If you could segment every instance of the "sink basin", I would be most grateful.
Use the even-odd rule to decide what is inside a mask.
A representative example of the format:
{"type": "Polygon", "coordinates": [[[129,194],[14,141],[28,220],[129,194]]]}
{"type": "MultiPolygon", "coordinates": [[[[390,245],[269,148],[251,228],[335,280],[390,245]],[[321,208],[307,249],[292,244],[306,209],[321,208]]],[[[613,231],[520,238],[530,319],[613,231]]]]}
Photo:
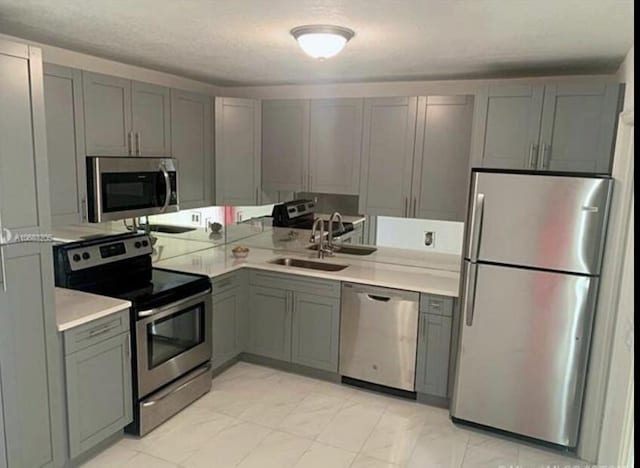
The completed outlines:
{"type": "MultiPolygon", "coordinates": [[[[373,247],[366,246],[348,245],[334,245],[334,252],[336,253],[352,255],[359,255],[363,256],[365,255],[369,255],[377,251],[377,248],[373,247]]],[[[318,250],[318,244],[314,244],[308,247],[309,250],[318,250]]]]}
{"type": "MultiPolygon", "coordinates": [[[[194,231],[196,228],[183,227],[179,226],[166,225],[156,224],[150,224],[149,227],[150,231],[155,232],[167,233],[176,234],[194,231]]],[[[139,225],[140,229],[143,229],[147,227],[147,225],[139,225]]]]}
{"type": "Polygon", "coordinates": [[[314,261],[295,258],[278,258],[269,262],[270,263],[279,265],[318,270],[335,272],[333,271],[340,271],[348,267],[348,265],[344,265],[328,263],[318,262],[314,261]]]}

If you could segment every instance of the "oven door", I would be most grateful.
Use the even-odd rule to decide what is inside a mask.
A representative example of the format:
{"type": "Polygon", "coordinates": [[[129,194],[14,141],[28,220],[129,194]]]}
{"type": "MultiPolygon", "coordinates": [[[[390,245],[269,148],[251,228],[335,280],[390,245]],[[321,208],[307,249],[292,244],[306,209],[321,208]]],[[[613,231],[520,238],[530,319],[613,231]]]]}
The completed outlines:
{"type": "Polygon", "coordinates": [[[136,327],[138,398],[141,398],[176,379],[196,367],[210,360],[212,353],[212,304],[210,290],[192,297],[155,309],[139,312],[136,327]]]}
{"type": "Polygon", "coordinates": [[[123,219],[155,214],[178,211],[177,172],[175,160],[170,158],[87,157],[88,179],[88,213],[90,222],[98,222],[123,219]]]}

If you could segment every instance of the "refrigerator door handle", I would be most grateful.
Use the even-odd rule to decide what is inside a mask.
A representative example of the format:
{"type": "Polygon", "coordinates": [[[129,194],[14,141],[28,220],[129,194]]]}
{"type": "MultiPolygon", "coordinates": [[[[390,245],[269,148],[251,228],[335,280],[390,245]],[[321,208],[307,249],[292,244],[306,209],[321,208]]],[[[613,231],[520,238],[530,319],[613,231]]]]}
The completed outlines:
{"type": "Polygon", "coordinates": [[[465,322],[467,326],[472,326],[473,322],[476,292],[477,270],[478,267],[476,263],[468,263],[465,279],[465,288],[463,294],[463,309],[462,313],[465,318],[465,322]]]}
{"type": "Polygon", "coordinates": [[[477,261],[480,248],[481,232],[484,208],[485,196],[482,192],[476,195],[471,221],[471,239],[469,257],[472,262],[477,261]]]}

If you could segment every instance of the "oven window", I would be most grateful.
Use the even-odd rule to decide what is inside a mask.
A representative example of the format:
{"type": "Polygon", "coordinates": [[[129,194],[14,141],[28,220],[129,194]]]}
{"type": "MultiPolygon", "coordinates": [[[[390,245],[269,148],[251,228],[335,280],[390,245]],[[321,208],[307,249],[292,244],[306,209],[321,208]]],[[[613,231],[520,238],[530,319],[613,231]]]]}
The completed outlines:
{"type": "Polygon", "coordinates": [[[104,212],[114,212],[157,207],[162,206],[166,195],[166,186],[161,173],[155,172],[117,173],[103,173],[101,177],[102,187],[102,203],[104,212]]]}
{"type": "Polygon", "coordinates": [[[152,369],[158,366],[205,341],[205,314],[204,303],[200,304],[147,324],[148,369],[152,369]]]}

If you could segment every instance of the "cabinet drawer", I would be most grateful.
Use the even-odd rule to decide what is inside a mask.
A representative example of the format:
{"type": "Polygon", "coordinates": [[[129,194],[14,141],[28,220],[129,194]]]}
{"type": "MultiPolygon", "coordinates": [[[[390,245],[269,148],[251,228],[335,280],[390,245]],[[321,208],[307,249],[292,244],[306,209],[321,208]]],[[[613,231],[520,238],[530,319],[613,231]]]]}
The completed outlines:
{"type": "Polygon", "coordinates": [[[420,312],[450,317],[453,315],[453,298],[442,296],[427,294],[421,294],[420,299],[420,312]]]}
{"type": "Polygon", "coordinates": [[[340,297],[340,284],[338,281],[324,280],[289,274],[283,274],[260,271],[261,270],[250,270],[249,275],[249,281],[251,285],[260,286],[270,288],[276,288],[328,297],[332,297],[336,298],[340,297]]]}
{"type": "Polygon", "coordinates": [[[235,287],[242,285],[245,277],[245,272],[241,271],[226,274],[212,279],[212,294],[215,295],[227,292],[235,287]]]}
{"type": "Polygon", "coordinates": [[[129,331],[129,308],[120,312],[93,321],[64,332],[64,338],[65,356],[103,341],[107,339],[129,331]]]}

